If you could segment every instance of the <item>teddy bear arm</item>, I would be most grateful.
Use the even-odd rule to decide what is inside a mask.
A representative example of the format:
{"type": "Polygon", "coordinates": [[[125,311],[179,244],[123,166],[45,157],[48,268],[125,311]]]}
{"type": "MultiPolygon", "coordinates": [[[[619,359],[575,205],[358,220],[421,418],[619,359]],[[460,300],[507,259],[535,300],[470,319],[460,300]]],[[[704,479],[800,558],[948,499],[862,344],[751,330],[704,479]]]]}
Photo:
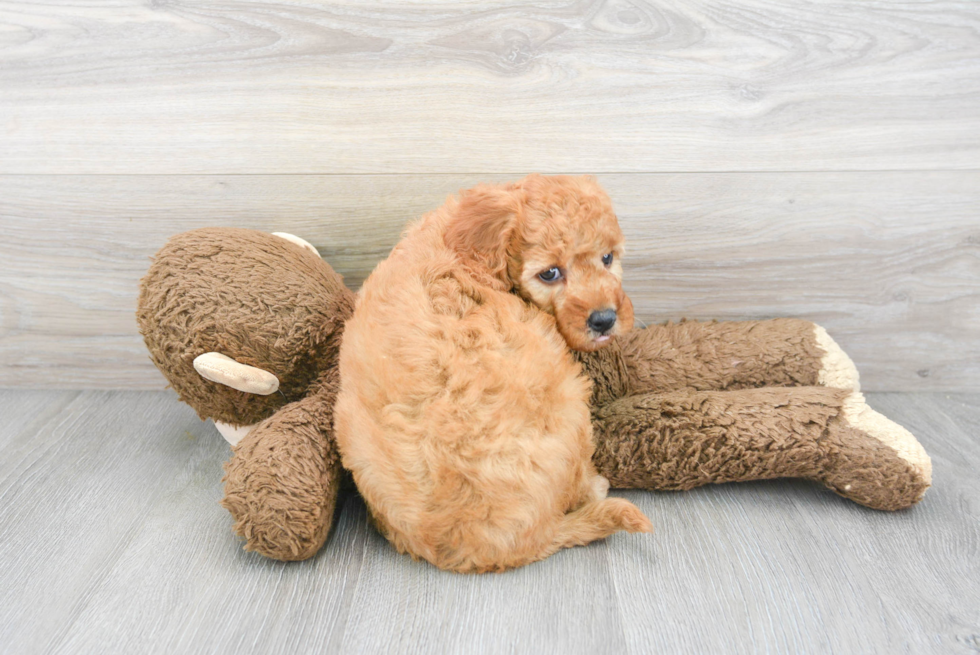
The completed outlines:
{"type": "Polygon", "coordinates": [[[729,322],[705,322],[687,321],[652,326],[626,334],[618,345],[621,351],[628,393],[663,392],[685,388],[704,390],[725,390],[774,386],[806,386],[817,385],[853,390],[859,390],[857,371],[852,362],[822,327],[808,321],[783,318],[763,321],[729,322]]]}
{"type": "Polygon", "coordinates": [[[791,477],[818,481],[846,498],[875,509],[893,510],[908,507],[919,500],[931,483],[931,462],[921,445],[909,432],[868,407],[859,392],[817,386],[789,388],[779,387],[730,391],[683,390],[659,394],[649,393],[624,398],[598,408],[593,417],[596,468],[614,487],[680,491],[711,483],[791,477]]]}
{"type": "Polygon", "coordinates": [[[313,556],[325,542],[333,522],[336,503],[344,473],[332,434],[332,417],[334,394],[320,386],[310,396],[287,405],[252,429],[233,449],[233,456],[225,465],[225,496],[221,503],[235,518],[234,531],[246,541],[244,548],[278,560],[302,560],[313,556]]]}

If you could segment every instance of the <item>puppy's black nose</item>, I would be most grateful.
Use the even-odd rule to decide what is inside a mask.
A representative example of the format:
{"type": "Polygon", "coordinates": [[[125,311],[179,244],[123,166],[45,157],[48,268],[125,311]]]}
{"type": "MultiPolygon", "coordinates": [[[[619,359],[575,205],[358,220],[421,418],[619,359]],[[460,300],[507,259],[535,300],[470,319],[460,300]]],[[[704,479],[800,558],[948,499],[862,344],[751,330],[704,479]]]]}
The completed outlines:
{"type": "Polygon", "coordinates": [[[605,310],[592,312],[587,320],[587,326],[592,330],[600,334],[604,334],[608,331],[615,325],[617,317],[614,310],[609,309],[605,310]]]}

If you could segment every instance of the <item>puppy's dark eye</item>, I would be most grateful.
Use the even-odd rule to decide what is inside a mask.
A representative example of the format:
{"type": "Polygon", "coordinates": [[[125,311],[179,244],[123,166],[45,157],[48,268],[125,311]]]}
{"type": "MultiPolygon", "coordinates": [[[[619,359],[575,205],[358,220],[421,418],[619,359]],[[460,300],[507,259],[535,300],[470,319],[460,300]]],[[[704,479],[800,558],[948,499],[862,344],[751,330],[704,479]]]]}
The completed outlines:
{"type": "Polygon", "coordinates": [[[613,253],[608,253],[602,257],[602,261],[605,266],[607,267],[611,266],[611,265],[613,261],[613,253]]]}
{"type": "Polygon", "coordinates": [[[557,267],[553,267],[538,274],[538,276],[542,281],[547,282],[554,282],[558,280],[562,277],[561,271],[557,267]]]}

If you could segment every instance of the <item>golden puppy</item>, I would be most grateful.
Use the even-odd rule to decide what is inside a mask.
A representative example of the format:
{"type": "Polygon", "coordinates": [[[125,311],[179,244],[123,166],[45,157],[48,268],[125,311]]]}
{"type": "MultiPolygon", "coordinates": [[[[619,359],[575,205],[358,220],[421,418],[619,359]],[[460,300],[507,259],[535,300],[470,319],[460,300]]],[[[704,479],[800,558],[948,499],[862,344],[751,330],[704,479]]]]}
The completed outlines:
{"type": "Polygon", "coordinates": [[[447,569],[462,571],[502,570],[539,560],[564,547],[584,544],[622,530],[650,532],[650,521],[626,499],[605,499],[608,483],[595,472],[589,406],[590,384],[567,349],[592,350],[632,327],[632,305],[620,287],[623,238],[608,197],[592,178],[532,176],[514,184],[473,188],[410,226],[398,245],[365,282],[344,333],[340,356],[341,387],[335,411],[336,436],[343,458],[381,531],[399,550],[447,569]]]}

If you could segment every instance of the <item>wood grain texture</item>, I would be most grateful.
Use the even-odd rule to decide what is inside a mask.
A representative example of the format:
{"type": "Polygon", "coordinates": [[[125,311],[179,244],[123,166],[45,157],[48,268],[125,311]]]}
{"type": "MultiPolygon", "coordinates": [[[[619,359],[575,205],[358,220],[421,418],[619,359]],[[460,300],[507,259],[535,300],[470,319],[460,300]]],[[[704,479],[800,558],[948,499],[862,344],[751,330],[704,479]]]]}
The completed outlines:
{"type": "Polygon", "coordinates": [[[980,5],[966,0],[856,3],[754,0],[736,3],[708,0],[537,2],[381,3],[215,0],[190,3],[125,0],[109,3],[0,1],[0,173],[489,173],[521,170],[607,172],[964,169],[980,168],[980,5]]]}
{"type": "MultiPolygon", "coordinates": [[[[796,316],[823,323],[857,362],[866,390],[980,389],[980,172],[605,175],[599,177],[614,201],[627,237],[626,285],[642,322],[687,318],[728,320],[796,316]]],[[[355,288],[390,250],[407,220],[441,204],[447,195],[494,176],[449,175],[445,176],[0,176],[0,385],[66,388],[161,388],[162,378],[152,365],[136,329],[134,313],[138,280],[149,266],[149,257],[174,233],[209,225],[229,225],[295,233],[307,239],[355,288]]]]}
{"type": "Polygon", "coordinates": [[[980,453],[980,395],[870,394],[870,405],[913,430],[933,457],[936,483],[919,506],[894,514],[861,508],[814,484],[790,481],[729,484],[676,493],[626,492],[653,519],[653,535],[618,535],[503,575],[450,575],[396,553],[368,524],[362,501],[351,496],[342,505],[335,530],[321,554],[307,562],[284,564],[241,551],[226,512],[219,507],[221,464],[230,451],[212,426],[201,422],[169,392],[0,391],[0,412],[15,419],[0,425],[0,557],[0,643],[4,652],[81,654],[371,652],[400,653],[748,653],[771,652],[975,654],[980,637],[980,491],[975,482],[980,453]]]}

